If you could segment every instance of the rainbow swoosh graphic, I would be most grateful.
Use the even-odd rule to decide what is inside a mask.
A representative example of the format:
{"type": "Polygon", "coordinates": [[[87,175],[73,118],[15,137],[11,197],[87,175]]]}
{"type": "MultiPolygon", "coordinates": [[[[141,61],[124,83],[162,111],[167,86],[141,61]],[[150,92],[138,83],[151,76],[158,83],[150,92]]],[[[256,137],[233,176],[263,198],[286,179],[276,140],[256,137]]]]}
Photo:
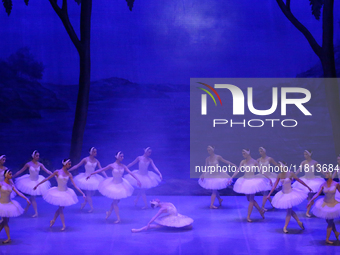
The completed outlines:
{"type": "MultiPolygon", "coordinates": [[[[214,88],[207,84],[200,82],[198,82],[198,83],[203,85],[210,89],[217,97],[222,107],[222,102],[220,97],[216,90],[214,88]]],[[[197,88],[202,90],[206,92],[213,100],[215,104],[216,107],[217,105],[217,103],[214,97],[211,92],[206,89],[198,87],[197,88]]]]}

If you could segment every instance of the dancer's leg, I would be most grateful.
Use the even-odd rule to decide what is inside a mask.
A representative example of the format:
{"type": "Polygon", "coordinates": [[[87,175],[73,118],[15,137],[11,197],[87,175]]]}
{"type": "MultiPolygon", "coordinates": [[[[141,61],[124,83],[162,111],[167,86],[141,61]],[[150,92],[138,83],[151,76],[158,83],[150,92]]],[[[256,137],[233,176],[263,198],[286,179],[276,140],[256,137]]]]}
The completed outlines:
{"type": "MultiPolygon", "coordinates": [[[[146,230],[147,230],[147,226],[145,226],[139,229],[131,229],[131,232],[135,233],[140,232],[146,230]]],[[[148,229],[162,228],[160,227],[163,227],[157,224],[151,224],[148,229]]]]}
{"type": "Polygon", "coordinates": [[[92,198],[94,194],[94,191],[90,190],[87,190],[86,192],[87,196],[86,194],[86,199],[88,203],[90,206],[90,210],[88,211],[89,213],[93,212],[93,202],[92,198]]]}
{"type": "Polygon", "coordinates": [[[37,205],[36,198],[35,196],[30,196],[30,200],[33,208],[35,212],[35,214],[31,217],[37,217],[38,215],[37,205]]]}
{"type": "Polygon", "coordinates": [[[63,227],[62,228],[61,230],[63,230],[61,231],[65,230],[66,227],[65,222],[64,212],[63,211],[64,207],[60,207],[60,211],[59,209],[60,213],[60,218],[62,222],[63,227]]]}
{"type": "Polygon", "coordinates": [[[54,224],[56,220],[60,213],[60,206],[56,211],[54,217],[50,222],[50,226],[51,228],[54,224]]]}
{"type": "Polygon", "coordinates": [[[211,201],[210,208],[213,209],[218,209],[216,208],[218,207],[214,206],[214,202],[216,197],[217,190],[212,190],[211,201]]]}
{"type": "Polygon", "coordinates": [[[138,191],[136,199],[134,201],[134,205],[136,206],[138,202],[141,195],[141,189],[138,189],[138,191]]]}
{"type": "Polygon", "coordinates": [[[339,240],[339,233],[340,235],[339,231],[338,233],[335,226],[334,220],[331,221],[333,221],[332,230],[333,231],[335,235],[337,240],[339,240]]]}
{"type": "Polygon", "coordinates": [[[113,208],[117,217],[117,220],[113,223],[119,223],[121,221],[119,213],[119,209],[118,204],[120,200],[114,200],[114,203],[113,208]]]}
{"type": "Polygon", "coordinates": [[[329,241],[330,236],[333,228],[334,221],[332,220],[326,220],[328,224],[327,226],[326,239],[326,243],[331,244],[333,244],[333,242],[329,241]]]}
{"type": "Polygon", "coordinates": [[[141,195],[144,203],[144,207],[141,208],[144,209],[148,208],[148,205],[146,196],[145,189],[141,189],[141,195]]]}
{"type": "Polygon", "coordinates": [[[290,221],[292,213],[292,208],[288,208],[287,211],[285,222],[285,224],[283,230],[284,233],[288,233],[287,228],[288,225],[290,221]]]}
{"type": "Polygon", "coordinates": [[[252,222],[252,219],[251,221],[250,216],[252,212],[254,204],[254,194],[248,194],[246,195],[247,197],[248,202],[249,200],[248,211],[247,220],[248,222],[252,222]]]}
{"type": "MultiPolygon", "coordinates": [[[[315,201],[311,202],[310,206],[308,207],[307,208],[306,216],[309,217],[311,217],[310,212],[312,205],[313,207],[314,202],[315,201]]],[[[310,201],[313,197],[315,193],[308,193],[308,197],[307,200],[310,201]]]]}
{"type": "Polygon", "coordinates": [[[291,210],[291,214],[293,218],[297,221],[298,225],[302,228],[300,229],[305,229],[303,224],[299,219],[295,211],[293,210],[291,210]]]}
{"type": "Polygon", "coordinates": [[[223,199],[221,198],[218,190],[216,190],[216,196],[219,202],[219,205],[222,206],[223,199]]]}
{"type": "Polygon", "coordinates": [[[9,243],[10,243],[11,239],[10,236],[10,232],[8,222],[9,222],[9,218],[5,217],[4,218],[3,220],[4,224],[4,228],[7,236],[7,240],[3,241],[4,244],[9,243]]]}

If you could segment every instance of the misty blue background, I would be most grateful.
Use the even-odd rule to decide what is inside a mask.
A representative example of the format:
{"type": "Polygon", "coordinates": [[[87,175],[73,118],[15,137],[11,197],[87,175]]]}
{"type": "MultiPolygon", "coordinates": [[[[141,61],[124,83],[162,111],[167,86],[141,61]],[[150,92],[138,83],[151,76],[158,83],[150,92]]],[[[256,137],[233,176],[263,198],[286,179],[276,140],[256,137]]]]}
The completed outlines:
{"type": "MultiPolygon", "coordinates": [[[[191,180],[189,168],[190,162],[190,103],[189,90],[190,78],[245,77],[275,77],[320,76],[320,65],[318,59],[301,33],[288,21],[274,1],[259,0],[254,3],[245,0],[235,1],[136,1],[131,13],[123,0],[109,1],[95,1],[93,5],[91,38],[92,80],[88,120],[84,139],[83,156],[87,156],[88,149],[93,146],[98,147],[98,158],[103,166],[114,161],[114,153],[121,149],[125,154],[125,164],[143,153],[143,148],[150,146],[154,149],[152,157],[164,176],[165,182],[153,191],[160,194],[199,194],[204,191],[197,184],[197,180],[191,180]]],[[[28,103],[41,95],[48,102],[54,102],[55,107],[36,109],[37,116],[29,118],[13,117],[10,122],[2,122],[0,140],[2,145],[1,154],[6,154],[8,159],[7,165],[15,171],[28,160],[32,151],[38,149],[46,165],[52,169],[59,168],[61,159],[68,156],[75,106],[79,70],[78,55],[61,22],[48,1],[31,1],[28,7],[22,2],[15,2],[10,17],[0,7],[0,58],[5,59],[22,47],[29,47],[36,59],[45,65],[43,79],[38,83],[29,84],[29,89],[21,91],[20,87],[7,88],[18,92],[21,99],[28,103]],[[31,98],[23,96],[31,93],[31,98]]],[[[300,149],[308,145],[307,139],[311,139],[311,147],[318,149],[318,143],[323,143],[323,148],[330,149],[318,155],[317,160],[333,164],[333,157],[328,111],[323,103],[312,106],[322,118],[322,122],[315,121],[308,124],[316,130],[313,134],[293,132],[286,136],[281,133],[283,144],[277,145],[276,136],[267,130],[256,136],[245,130],[249,148],[258,148],[263,140],[272,151],[271,155],[280,156],[279,150],[294,150],[289,155],[296,155],[290,160],[297,164],[304,158],[300,149]]],[[[306,26],[320,43],[322,34],[321,23],[312,16],[308,0],[292,2],[291,8],[296,17],[306,26]]],[[[235,153],[246,144],[234,134],[228,141],[228,147],[234,147],[235,155],[222,155],[237,164],[242,158],[235,153]]],[[[69,9],[70,19],[77,33],[79,29],[79,6],[70,0],[69,9]]],[[[339,3],[335,1],[335,45],[339,40],[339,3]]],[[[9,106],[16,103],[10,97],[5,97],[9,106]]],[[[314,91],[321,96],[325,93],[320,87],[314,91]]],[[[202,152],[204,162],[206,145],[202,152]]],[[[7,93],[3,87],[2,94],[7,93]]]]}

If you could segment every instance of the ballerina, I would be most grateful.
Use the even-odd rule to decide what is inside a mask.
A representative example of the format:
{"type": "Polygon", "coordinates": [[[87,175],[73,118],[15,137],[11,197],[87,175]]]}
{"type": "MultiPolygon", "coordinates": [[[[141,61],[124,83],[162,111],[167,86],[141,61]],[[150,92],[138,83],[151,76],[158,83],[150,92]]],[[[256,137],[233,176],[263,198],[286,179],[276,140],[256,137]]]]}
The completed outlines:
{"type": "Polygon", "coordinates": [[[7,244],[11,242],[10,233],[8,222],[10,217],[16,217],[20,215],[24,212],[24,210],[17,201],[13,200],[11,200],[11,195],[12,191],[16,192],[18,196],[22,197],[26,200],[28,205],[31,203],[29,199],[25,197],[22,193],[18,191],[11,180],[12,178],[12,172],[8,169],[7,168],[4,172],[4,181],[0,182],[0,216],[2,217],[2,221],[0,224],[0,231],[4,228],[8,239],[2,242],[3,244],[7,244]]]}
{"type": "Polygon", "coordinates": [[[182,215],[178,213],[176,208],[172,203],[166,202],[162,202],[158,199],[155,199],[150,202],[152,208],[159,207],[160,207],[160,209],[156,215],[152,218],[146,226],[139,229],[132,229],[131,232],[135,233],[154,228],[166,227],[171,228],[186,229],[190,229],[192,228],[192,224],[194,220],[186,216],[182,215]],[[163,214],[167,214],[161,217],[159,216],[163,214]],[[156,224],[152,224],[153,222],[158,223],[156,224]]]}
{"type": "Polygon", "coordinates": [[[6,161],[6,155],[1,155],[0,158],[0,182],[3,182],[5,178],[4,175],[5,170],[9,169],[5,166],[4,165],[6,161]]]}
{"type": "Polygon", "coordinates": [[[219,208],[214,205],[216,197],[218,200],[221,207],[223,199],[220,196],[218,190],[226,188],[230,183],[231,177],[227,173],[223,172],[218,172],[217,170],[219,166],[219,162],[223,162],[223,163],[237,167],[236,165],[218,155],[214,154],[214,147],[208,145],[207,151],[210,156],[206,158],[205,165],[206,169],[213,169],[217,171],[211,172],[207,171],[203,173],[198,181],[199,185],[204,188],[212,191],[210,207],[211,209],[215,209],[219,208]]]}
{"type": "Polygon", "coordinates": [[[63,226],[61,231],[64,231],[66,227],[65,222],[64,212],[63,211],[65,206],[70,206],[78,202],[77,196],[73,190],[67,187],[67,183],[69,179],[70,179],[75,188],[81,193],[85,202],[86,197],[82,190],[78,188],[73,179],[72,174],[68,170],[71,166],[71,159],[64,159],[62,162],[63,167],[61,169],[57,170],[34,187],[34,191],[41,185],[46,182],[51,178],[56,177],[58,185],[57,187],[53,187],[48,190],[43,196],[44,200],[50,204],[59,206],[55,213],[54,218],[50,222],[50,227],[52,227],[59,215],[63,226]]]}
{"type": "MultiPolygon", "coordinates": [[[[93,212],[93,204],[92,197],[98,188],[99,183],[103,181],[105,179],[101,176],[99,175],[93,176],[95,177],[90,179],[92,180],[86,180],[86,177],[93,173],[97,165],[99,169],[102,168],[100,162],[95,158],[97,155],[97,150],[95,147],[91,147],[89,151],[90,156],[87,157],[82,159],[78,164],[69,169],[69,173],[70,172],[78,168],[83,165],[85,165],[85,173],[81,173],[77,175],[74,177],[74,181],[80,189],[85,190],[86,192],[86,200],[81,204],[81,208],[82,210],[85,206],[87,202],[88,203],[90,207],[89,213],[93,212]]],[[[101,174],[106,178],[108,177],[107,176],[105,172],[101,174]]]]}
{"type": "MultiPolygon", "coordinates": [[[[318,191],[320,187],[325,181],[322,177],[314,175],[317,168],[319,170],[319,166],[318,162],[312,159],[312,153],[314,153],[310,150],[305,150],[304,153],[305,160],[301,162],[300,166],[297,172],[296,173],[297,176],[303,168],[304,172],[305,170],[305,174],[303,177],[299,178],[310,187],[311,187],[312,191],[308,193],[307,201],[308,200],[309,202],[314,195],[318,191]]],[[[302,185],[298,182],[295,182],[291,187],[295,188],[305,191],[303,192],[308,192],[308,190],[302,185]]],[[[306,217],[311,217],[310,212],[311,207],[308,207],[306,213],[306,217]]]]}
{"type": "Polygon", "coordinates": [[[118,204],[120,199],[128,197],[132,195],[134,189],[131,185],[126,179],[122,177],[124,172],[124,170],[133,176],[136,180],[139,187],[141,187],[141,183],[138,179],[126,166],[121,163],[124,158],[124,154],[120,151],[115,154],[116,161],[113,163],[90,174],[87,178],[88,179],[93,175],[112,169],[112,175],[113,177],[105,179],[104,181],[100,183],[98,189],[101,194],[114,200],[111,205],[110,210],[106,212],[106,220],[110,215],[114,209],[117,219],[114,223],[118,223],[121,221],[119,213],[119,209],[118,204]]]}
{"type": "Polygon", "coordinates": [[[307,208],[311,206],[315,199],[320,196],[322,192],[325,194],[324,198],[318,199],[313,207],[312,212],[317,217],[325,219],[328,224],[326,238],[325,242],[328,244],[333,244],[333,242],[329,240],[332,230],[335,235],[337,240],[339,240],[339,232],[337,232],[334,222],[334,218],[335,219],[340,217],[340,203],[335,199],[335,195],[336,191],[340,191],[340,185],[332,179],[332,173],[327,173],[325,177],[328,177],[326,182],[320,186],[320,189],[308,203],[307,208]]]}
{"type": "MultiPolygon", "coordinates": [[[[151,148],[147,147],[144,151],[144,155],[137,157],[134,161],[127,165],[127,168],[129,168],[138,162],[139,164],[138,170],[131,171],[141,182],[141,187],[138,192],[137,197],[134,202],[136,206],[140,197],[142,197],[145,206],[141,208],[145,210],[148,206],[145,190],[158,186],[162,179],[162,175],[156,166],[151,158],[149,158],[152,152],[151,148]],[[151,165],[154,170],[158,175],[151,171],[148,171],[148,166],[151,165]]],[[[132,186],[137,187],[137,183],[135,179],[130,175],[128,174],[123,177],[129,181],[132,186]]]]}
{"type": "MultiPolygon", "coordinates": [[[[266,210],[265,205],[267,200],[267,196],[273,184],[277,178],[277,174],[272,171],[270,171],[270,164],[274,165],[275,166],[279,166],[279,164],[272,158],[266,155],[266,149],[263,147],[259,147],[259,152],[261,156],[261,157],[257,159],[259,165],[261,170],[261,174],[269,180],[269,184],[268,187],[270,187],[269,189],[263,192],[263,199],[261,208],[265,211],[267,211],[267,208],[266,210]]],[[[268,198],[269,202],[271,203],[271,198],[268,198]]],[[[279,183],[278,187],[280,185],[279,183]]]]}
{"type": "Polygon", "coordinates": [[[280,167],[280,171],[274,185],[271,190],[267,197],[268,199],[272,193],[278,185],[281,179],[282,185],[282,190],[275,194],[272,200],[272,204],[275,208],[282,209],[287,209],[285,224],[283,230],[284,233],[288,233],[287,227],[292,215],[297,222],[301,229],[304,229],[304,225],[299,219],[292,207],[297,205],[303,202],[307,197],[307,193],[295,188],[292,188],[292,179],[294,179],[301,184],[311,191],[312,189],[300,179],[296,175],[296,174],[288,171],[287,164],[283,161],[279,161],[280,167]]]}
{"type": "MultiPolygon", "coordinates": [[[[38,217],[38,211],[37,207],[36,196],[44,194],[51,186],[50,182],[47,182],[36,190],[32,190],[38,183],[45,179],[43,176],[39,174],[40,169],[42,169],[51,176],[52,172],[50,171],[41,163],[39,161],[40,154],[36,149],[32,154],[32,160],[24,165],[24,167],[17,172],[17,173],[13,175],[13,178],[17,177],[27,169],[29,170],[29,174],[24,175],[16,179],[15,184],[18,190],[26,194],[30,195],[30,200],[35,213],[32,217],[38,217]]],[[[28,206],[27,208],[24,210],[28,210],[28,206]]]]}
{"type": "Polygon", "coordinates": [[[253,173],[259,170],[259,165],[257,161],[251,157],[249,149],[243,149],[242,154],[245,159],[240,162],[240,165],[231,178],[234,178],[238,173],[241,169],[243,173],[244,171],[244,175],[235,182],[233,190],[238,193],[241,193],[246,195],[248,202],[249,200],[247,219],[248,222],[252,222],[250,216],[254,206],[258,210],[262,218],[264,219],[264,215],[265,211],[259,206],[254,197],[257,192],[264,191],[268,189],[268,185],[264,177],[258,174],[253,173]]]}

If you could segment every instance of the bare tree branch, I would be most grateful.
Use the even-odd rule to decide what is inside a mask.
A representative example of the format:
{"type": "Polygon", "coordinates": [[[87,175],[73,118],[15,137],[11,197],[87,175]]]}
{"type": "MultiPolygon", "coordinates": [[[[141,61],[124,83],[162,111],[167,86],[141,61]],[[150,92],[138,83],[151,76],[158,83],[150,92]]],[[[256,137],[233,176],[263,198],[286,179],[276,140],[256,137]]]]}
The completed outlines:
{"type": "Polygon", "coordinates": [[[322,53],[322,49],[320,45],[318,44],[313,36],[309,31],[303,24],[299,22],[291,12],[290,7],[290,0],[287,0],[287,5],[282,1],[284,0],[276,0],[280,8],[284,14],[293,25],[303,34],[309,43],[316,55],[320,58],[321,58],[322,53]]]}

